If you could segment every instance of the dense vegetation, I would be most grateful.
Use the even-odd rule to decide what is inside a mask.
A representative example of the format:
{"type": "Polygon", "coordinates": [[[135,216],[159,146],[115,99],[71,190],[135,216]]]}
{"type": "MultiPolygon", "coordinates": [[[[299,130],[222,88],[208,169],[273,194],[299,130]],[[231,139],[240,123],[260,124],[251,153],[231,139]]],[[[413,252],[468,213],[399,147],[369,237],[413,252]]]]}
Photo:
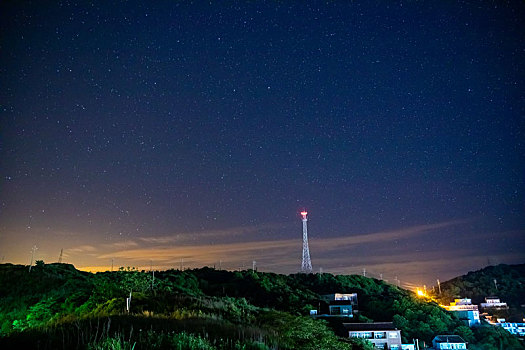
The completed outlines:
{"type": "Polygon", "coordinates": [[[341,320],[315,320],[307,316],[309,310],[319,307],[320,295],[338,292],[348,293],[357,292],[359,300],[359,313],[354,320],[359,322],[380,321],[393,321],[402,332],[404,343],[416,338],[429,344],[436,334],[459,334],[472,344],[469,349],[525,349],[515,337],[489,326],[471,330],[434,303],[418,299],[413,293],[380,281],[360,276],[336,276],[329,274],[310,274],[282,275],[249,271],[232,272],[207,268],[182,271],[177,270],[157,271],[154,279],[151,273],[131,269],[93,274],[79,271],[67,264],[44,264],[39,261],[29,274],[26,266],[6,264],[0,265],[0,348],[97,349],[319,349],[372,349],[369,343],[348,338],[341,326],[341,320]],[[131,312],[126,312],[126,300],[132,290],[131,312]]]}
{"type": "Polygon", "coordinates": [[[522,305],[525,304],[525,264],[515,265],[506,265],[503,264],[495,266],[489,266],[483,269],[466,274],[466,275],[457,277],[441,284],[441,295],[435,288],[434,297],[445,304],[457,298],[471,298],[474,304],[478,304],[484,302],[484,298],[490,296],[497,296],[509,305],[510,309],[503,316],[514,321],[521,321],[523,317],[524,313],[522,305]]]}

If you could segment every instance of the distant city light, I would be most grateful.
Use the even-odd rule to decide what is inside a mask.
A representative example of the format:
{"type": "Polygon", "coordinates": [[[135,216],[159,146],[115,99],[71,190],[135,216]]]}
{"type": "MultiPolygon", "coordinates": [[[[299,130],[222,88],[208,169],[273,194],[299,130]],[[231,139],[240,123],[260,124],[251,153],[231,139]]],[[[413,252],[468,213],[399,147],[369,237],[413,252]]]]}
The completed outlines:
{"type": "Polygon", "coordinates": [[[427,298],[429,297],[425,291],[420,289],[418,289],[417,288],[416,293],[418,297],[427,298]]]}

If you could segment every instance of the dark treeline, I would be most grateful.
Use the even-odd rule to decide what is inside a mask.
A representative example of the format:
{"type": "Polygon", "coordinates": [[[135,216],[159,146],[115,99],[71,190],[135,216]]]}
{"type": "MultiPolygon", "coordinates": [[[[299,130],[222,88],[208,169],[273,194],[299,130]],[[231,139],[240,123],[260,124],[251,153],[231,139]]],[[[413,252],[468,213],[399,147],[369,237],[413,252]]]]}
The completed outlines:
{"type": "Polygon", "coordinates": [[[525,303],[525,264],[513,265],[508,265],[503,264],[495,266],[489,266],[480,270],[471,272],[463,276],[460,276],[445,282],[441,283],[441,295],[436,287],[433,294],[435,298],[443,303],[447,303],[457,298],[470,298],[475,305],[484,302],[486,297],[496,296],[508,304],[509,308],[508,310],[496,312],[499,317],[503,317],[512,322],[522,322],[525,310],[523,306],[525,303]]]}
{"type": "Polygon", "coordinates": [[[206,268],[182,271],[174,270],[152,272],[129,269],[93,274],[79,271],[69,264],[45,264],[39,261],[29,274],[27,266],[6,264],[0,265],[0,348],[83,349],[168,349],[373,349],[369,343],[348,338],[341,326],[342,320],[315,320],[307,316],[310,310],[318,308],[321,295],[337,292],[346,293],[358,293],[359,311],[354,317],[353,322],[392,321],[402,332],[404,343],[417,338],[428,345],[436,334],[459,334],[470,343],[469,349],[495,350],[501,348],[525,349],[520,340],[501,330],[488,325],[471,330],[434,303],[419,299],[412,293],[379,280],[356,275],[306,274],[284,275],[251,271],[229,271],[206,268]],[[126,312],[126,299],[132,294],[130,311],[126,312]]]}

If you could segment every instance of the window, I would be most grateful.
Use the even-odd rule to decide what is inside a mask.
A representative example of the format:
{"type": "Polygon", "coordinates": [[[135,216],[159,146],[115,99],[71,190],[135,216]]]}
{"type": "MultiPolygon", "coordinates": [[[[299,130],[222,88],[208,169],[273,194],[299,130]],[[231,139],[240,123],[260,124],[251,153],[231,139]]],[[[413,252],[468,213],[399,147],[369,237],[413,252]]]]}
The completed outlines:
{"type": "Polygon", "coordinates": [[[396,332],[389,332],[389,338],[398,338],[398,333],[396,332]]]}
{"type": "Polygon", "coordinates": [[[350,332],[349,335],[349,337],[354,338],[360,338],[371,339],[372,337],[372,333],[370,332],[350,332]]]}
{"type": "Polygon", "coordinates": [[[340,307],[330,307],[330,314],[335,315],[337,315],[341,314],[341,310],[340,307]]]}

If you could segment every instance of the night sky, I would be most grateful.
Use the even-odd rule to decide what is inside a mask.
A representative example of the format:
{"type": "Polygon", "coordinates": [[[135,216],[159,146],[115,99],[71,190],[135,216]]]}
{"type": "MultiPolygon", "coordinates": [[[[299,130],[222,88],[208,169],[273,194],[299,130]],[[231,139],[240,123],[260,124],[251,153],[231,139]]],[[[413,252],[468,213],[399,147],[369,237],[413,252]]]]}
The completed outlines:
{"type": "Polygon", "coordinates": [[[229,269],[250,268],[255,259],[259,270],[293,274],[300,270],[302,229],[299,213],[305,207],[309,213],[310,251],[314,272],[360,273],[392,280],[397,276],[404,286],[435,283],[493,263],[525,263],[525,5],[524,1],[324,2],[253,1],[247,2],[108,1],[86,2],[1,1],[0,12],[0,257],[3,262],[30,264],[32,245],[39,247],[34,258],[55,263],[63,247],[63,261],[91,271],[121,266],[178,268],[182,257],[185,267],[218,266],[229,269]]]}

